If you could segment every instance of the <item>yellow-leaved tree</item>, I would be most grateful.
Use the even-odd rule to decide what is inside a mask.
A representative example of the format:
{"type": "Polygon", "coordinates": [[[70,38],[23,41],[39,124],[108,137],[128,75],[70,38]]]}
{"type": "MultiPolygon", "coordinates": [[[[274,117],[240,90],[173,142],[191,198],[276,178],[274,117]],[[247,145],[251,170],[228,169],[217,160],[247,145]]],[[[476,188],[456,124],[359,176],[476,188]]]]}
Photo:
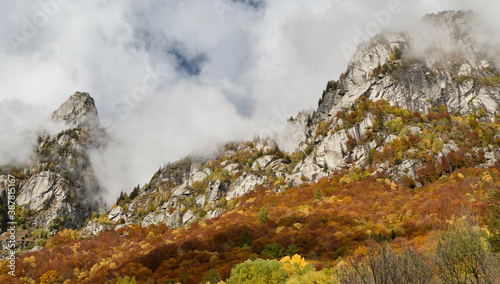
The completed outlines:
{"type": "Polygon", "coordinates": [[[297,254],[296,254],[291,257],[287,256],[283,257],[280,261],[283,265],[283,267],[288,274],[288,277],[285,283],[288,284],[323,284],[335,283],[334,276],[326,269],[320,271],[316,271],[315,267],[311,263],[306,261],[304,258],[297,254]]]}

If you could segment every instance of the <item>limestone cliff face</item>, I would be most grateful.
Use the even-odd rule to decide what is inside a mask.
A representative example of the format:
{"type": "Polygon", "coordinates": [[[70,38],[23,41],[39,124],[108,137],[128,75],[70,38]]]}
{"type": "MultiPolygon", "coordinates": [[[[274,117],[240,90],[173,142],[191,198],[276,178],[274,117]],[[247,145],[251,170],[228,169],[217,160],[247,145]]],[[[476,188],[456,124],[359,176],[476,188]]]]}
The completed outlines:
{"type": "MultiPolygon", "coordinates": [[[[255,190],[261,186],[268,186],[278,191],[307,182],[313,182],[329,175],[336,170],[368,167],[370,153],[381,152],[387,144],[399,139],[398,134],[378,126],[387,122],[376,118],[373,113],[365,113],[363,118],[352,124],[337,113],[349,114],[362,97],[370,101],[384,100],[403,109],[425,113],[444,104],[450,113],[465,115],[473,112],[484,121],[492,119],[497,113],[500,101],[500,89],[495,77],[499,76],[493,64],[493,59],[486,56],[485,46],[475,40],[476,19],[473,13],[449,11],[425,16],[423,20],[424,32],[389,33],[378,35],[359,47],[349,62],[347,70],[338,80],[329,82],[316,111],[303,111],[290,120],[287,135],[302,143],[286,156],[274,149],[278,144],[270,140],[256,140],[251,142],[230,144],[218,155],[195,163],[192,157],[161,168],[130,203],[122,202],[123,208],[116,208],[107,216],[112,221],[126,224],[140,224],[144,226],[163,223],[171,227],[177,227],[208,218],[215,217],[238,203],[239,197],[255,190]],[[376,135],[372,132],[375,128],[380,128],[376,135]]],[[[374,174],[383,173],[397,181],[404,174],[415,180],[419,179],[416,171],[424,165],[416,158],[408,158],[395,164],[385,163],[370,165],[374,174]]],[[[458,149],[451,139],[437,151],[429,154],[438,158],[458,149]]],[[[498,159],[499,153],[485,148],[486,165],[490,165],[498,159]]],[[[425,130],[417,125],[410,125],[403,132],[419,135],[425,130]]],[[[388,115],[387,120],[395,118],[388,115]]],[[[289,142],[286,138],[281,144],[289,142]]]]}
{"type": "Polygon", "coordinates": [[[86,218],[90,217],[93,211],[102,211],[102,203],[98,198],[100,190],[98,183],[94,175],[91,163],[86,153],[89,149],[100,146],[103,130],[99,128],[99,122],[94,101],[87,93],[76,92],[51,115],[55,123],[63,123],[70,128],[54,135],[40,134],[31,165],[23,169],[15,169],[18,173],[17,186],[17,204],[23,208],[24,212],[28,212],[25,217],[28,226],[35,226],[55,231],[64,228],[81,228],[85,223],[86,218]]]}
{"type": "MultiPolygon", "coordinates": [[[[423,33],[410,32],[381,34],[359,46],[348,65],[347,71],[336,81],[330,81],[315,111],[303,111],[290,120],[286,135],[289,139],[277,142],[270,139],[256,139],[252,141],[228,143],[220,152],[204,157],[190,157],[161,167],[143,187],[134,189],[130,196],[124,196],[110,212],[88,222],[83,230],[84,235],[96,234],[107,228],[138,224],[145,226],[163,224],[173,228],[215,217],[238,205],[242,196],[260,188],[266,192],[278,192],[305,182],[314,182],[338,170],[369,169],[368,174],[384,173],[388,177],[397,181],[403,175],[418,181],[418,172],[425,164],[418,156],[431,156],[438,159],[458,149],[459,141],[450,134],[446,139],[426,133],[430,149],[410,149],[398,157],[397,162],[373,162],[373,153],[382,153],[386,145],[412,134],[423,138],[426,129],[417,122],[403,127],[395,114],[385,114],[383,122],[377,113],[367,111],[366,102],[385,101],[402,109],[427,113],[444,105],[450,113],[465,116],[471,112],[485,123],[497,115],[500,99],[499,74],[482,43],[477,42],[475,34],[476,19],[472,13],[449,11],[424,17],[423,22],[428,31],[423,33]],[[283,145],[297,140],[301,141],[296,150],[283,153],[283,145]],[[356,112],[356,117],[347,117],[356,112]]],[[[106,140],[99,122],[93,99],[86,93],[76,92],[52,114],[54,121],[66,124],[71,128],[53,136],[42,135],[38,142],[35,162],[28,168],[22,170],[20,175],[18,204],[34,213],[31,224],[56,230],[61,227],[81,227],[92,212],[101,210],[101,203],[94,198],[101,190],[94,176],[92,166],[85,151],[99,146],[106,140]]],[[[490,166],[498,160],[500,150],[477,144],[472,150],[484,153],[481,166],[490,166]]]]}
{"type": "MultiPolygon", "coordinates": [[[[306,138],[301,149],[305,150],[305,145],[312,145],[313,151],[294,169],[295,177],[304,176],[307,180],[316,181],[333,170],[361,164],[371,150],[379,151],[395,137],[383,137],[379,143],[373,141],[361,147],[356,147],[350,154],[346,154],[348,140],[353,139],[358,143],[363,137],[364,133],[373,126],[373,117],[368,117],[362,122],[347,129],[313,137],[312,133],[319,133],[322,126],[329,125],[326,130],[343,128],[344,121],[335,116],[338,112],[352,107],[353,103],[363,97],[372,101],[384,100],[395,106],[413,111],[424,113],[444,105],[449,112],[465,116],[472,114],[484,121],[491,121],[497,115],[500,104],[500,94],[499,73],[494,65],[494,58],[486,56],[490,53],[487,44],[476,42],[478,21],[472,12],[448,11],[423,17],[423,29],[418,32],[394,33],[379,34],[367,42],[359,46],[350,61],[346,72],[336,81],[330,81],[321,99],[317,110],[310,117],[311,122],[305,128],[306,138]]],[[[415,173],[420,164],[414,161],[405,161],[404,171],[411,168],[412,176],[416,177],[415,173]]],[[[390,168],[385,165],[381,165],[380,171],[397,174],[402,167],[390,168]]],[[[490,154],[491,161],[497,159],[496,155],[490,154]]]]}
{"type": "Polygon", "coordinates": [[[286,162],[272,155],[268,155],[264,153],[271,153],[277,147],[274,141],[263,139],[250,142],[232,144],[217,154],[205,158],[195,157],[187,158],[165,166],[155,173],[150,182],[140,189],[137,197],[128,204],[124,203],[114,208],[107,216],[110,221],[123,223],[124,225],[133,224],[139,224],[143,226],[156,225],[163,223],[172,228],[183,226],[192,222],[219,216],[224,211],[227,203],[234,202],[237,198],[254,190],[259,186],[267,183],[267,175],[275,175],[282,171],[281,175],[284,176],[284,170],[279,167],[286,162]],[[238,156],[248,156],[250,161],[247,167],[243,168],[238,156]],[[258,159],[250,158],[260,156],[258,159]],[[126,212],[122,209],[126,207],[126,212]]]}
{"type": "Polygon", "coordinates": [[[351,105],[353,101],[363,96],[374,101],[382,99],[400,107],[425,113],[434,106],[445,105],[451,113],[467,114],[476,110],[484,109],[490,119],[496,115],[500,102],[500,87],[490,80],[498,75],[494,65],[494,60],[486,56],[485,46],[475,40],[475,30],[477,23],[474,15],[470,12],[459,12],[450,11],[428,15],[423,19],[425,30],[418,33],[382,34],[359,46],[348,65],[348,69],[335,84],[335,88],[327,90],[314,117],[315,122],[326,120],[342,108],[351,105]]]}
{"type": "Polygon", "coordinates": [[[99,127],[100,123],[99,122],[97,108],[96,110],[94,99],[87,93],[80,92],[76,92],[55,111],[53,112],[52,117],[52,121],[59,123],[64,123],[72,127],[76,128],[80,128],[85,127],[92,128],[99,127]]]}

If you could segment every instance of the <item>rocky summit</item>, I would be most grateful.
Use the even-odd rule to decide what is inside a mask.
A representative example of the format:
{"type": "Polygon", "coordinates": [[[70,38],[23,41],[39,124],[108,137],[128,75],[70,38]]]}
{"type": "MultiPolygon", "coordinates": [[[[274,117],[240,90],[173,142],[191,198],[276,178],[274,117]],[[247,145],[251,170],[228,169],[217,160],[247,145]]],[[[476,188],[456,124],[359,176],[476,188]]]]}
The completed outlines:
{"type": "MultiPolygon", "coordinates": [[[[487,57],[483,46],[475,40],[473,29],[477,23],[473,13],[449,11],[425,16],[422,24],[427,34],[413,32],[380,34],[359,46],[349,63],[347,70],[339,79],[329,81],[315,111],[301,113],[289,121],[295,132],[291,135],[303,138],[297,149],[291,153],[282,153],[279,143],[268,139],[231,143],[212,160],[192,157],[162,167],[144,187],[135,189],[134,198],[123,196],[118,200],[116,207],[107,218],[124,226],[138,224],[144,226],[166,224],[170,229],[218,216],[227,211],[228,204],[234,205],[239,198],[259,187],[275,185],[273,191],[279,192],[304,183],[317,182],[340,170],[350,169],[352,176],[367,174],[383,174],[398,182],[404,181],[416,186],[425,185],[423,173],[429,163],[421,158],[429,154],[435,161],[466,148],[460,134],[451,130],[428,139],[429,149],[416,145],[396,154],[396,163],[383,158],[385,151],[404,140],[408,140],[408,135],[426,137],[425,115],[446,111],[449,124],[454,114],[458,117],[471,114],[480,121],[490,122],[495,119],[500,100],[500,86],[493,58],[487,57]],[[427,31],[440,36],[428,38],[427,31]],[[155,208],[149,212],[143,208],[155,208]]],[[[497,148],[478,144],[463,154],[473,156],[477,152],[483,153],[480,165],[484,167],[495,164],[499,155],[497,148]]]]}
{"type": "MultiPolygon", "coordinates": [[[[64,228],[79,228],[85,225],[86,220],[93,213],[104,209],[103,204],[99,197],[100,188],[94,175],[92,166],[87,154],[88,150],[99,147],[103,132],[99,127],[99,122],[94,101],[87,93],[76,92],[52,114],[53,122],[65,124],[69,128],[55,135],[40,132],[30,165],[24,168],[20,168],[8,166],[2,167],[2,178],[6,179],[8,174],[16,176],[17,198],[16,202],[23,217],[23,222],[28,231],[38,228],[54,232],[64,228]]],[[[5,182],[1,187],[3,201],[7,198],[5,182]]],[[[2,215],[2,221],[5,227],[7,219],[7,215],[2,215]]]]}
{"type": "Polygon", "coordinates": [[[426,113],[433,107],[444,105],[450,112],[464,114],[483,109],[491,119],[495,116],[500,103],[498,95],[500,90],[495,81],[498,75],[494,65],[494,58],[488,57],[488,48],[475,40],[474,30],[477,26],[476,18],[472,12],[457,12],[450,11],[437,14],[427,15],[423,20],[423,28],[417,32],[394,33],[380,34],[358,47],[348,66],[347,70],[338,81],[333,81],[327,86],[314,119],[318,122],[333,116],[343,107],[349,106],[362,96],[374,101],[382,99],[394,105],[410,110],[426,113]]]}
{"type": "Polygon", "coordinates": [[[57,110],[52,113],[52,121],[59,123],[64,123],[70,126],[75,128],[88,127],[99,127],[100,123],[99,124],[98,114],[97,110],[95,106],[94,100],[88,93],[76,92],[75,94],[71,95],[69,99],[62,104],[57,110]]]}
{"type": "MultiPolygon", "coordinates": [[[[420,30],[381,33],[359,46],[341,77],[328,82],[315,111],[304,111],[289,119],[291,135],[301,140],[294,151],[285,152],[280,141],[267,138],[229,142],[218,152],[189,157],[162,165],[146,184],[123,190],[113,206],[106,212],[98,196],[103,192],[96,179],[86,151],[106,147],[106,137],[100,125],[94,101],[87,93],[76,92],[52,114],[53,120],[70,128],[55,135],[40,134],[31,164],[24,168],[1,167],[0,183],[4,202],[7,195],[7,173],[17,177],[17,221],[23,225],[21,252],[28,252],[22,258],[24,278],[41,280],[49,277],[74,283],[85,280],[91,282],[142,283],[218,283],[226,278],[229,283],[379,283],[371,279],[382,274],[385,283],[496,283],[499,275],[496,251],[500,251],[500,169],[500,77],[491,48],[478,34],[478,20],[472,12],[447,11],[424,16],[420,30]],[[67,259],[46,269],[37,267],[33,259],[67,259]],[[471,257],[483,267],[476,273],[455,263],[467,263],[471,257]],[[279,271],[266,280],[251,282],[270,271],[279,271]],[[459,271],[453,277],[443,267],[459,271]]],[[[3,242],[5,247],[7,212],[2,210],[3,242]]]]}

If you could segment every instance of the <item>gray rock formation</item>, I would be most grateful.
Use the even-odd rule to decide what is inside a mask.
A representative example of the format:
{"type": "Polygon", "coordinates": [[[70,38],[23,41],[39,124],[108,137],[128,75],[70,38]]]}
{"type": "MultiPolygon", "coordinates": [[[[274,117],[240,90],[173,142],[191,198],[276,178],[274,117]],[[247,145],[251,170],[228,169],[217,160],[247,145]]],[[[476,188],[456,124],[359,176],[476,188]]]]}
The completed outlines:
{"type": "Polygon", "coordinates": [[[143,220],[141,224],[142,227],[147,227],[151,225],[155,225],[159,224],[165,220],[165,215],[162,211],[162,213],[153,212],[149,214],[143,219],[143,220]]]}
{"type": "Polygon", "coordinates": [[[22,185],[17,201],[18,205],[26,207],[37,212],[42,210],[47,209],[53,204],[61,202],[66,198],[66,184],[65,180],[55,173],[48,171],[43,171],[33,175],[22,185]],[[45,205],[47,208],[43,208],[45,205]]]}
{"type": "Polygon", "coordinates": [[[238,168],[238,164],[237,163],[233,163],[228,165],[223,169],[231,173],[236,172],[238,168]]]}
{"type": "Polygon", "coordinates": [[[257,171],[259,169],[263,169],[265,168],[273,161],[274,157],[270,155],[266,155],[266,156],[260,158],[255,161],[252,165],[252,169],[255,171],[257,171]]]}
{"type": "Polygon", "coordinates": [[[192,177],[190,183],[191,184],[196,182],[200,182],[204,180],[207,176],[207,174],[203,172],[195,172],[192,177]]]}
{"type": "Polygon", "coordinates": [[[73,95],[54,112],[52,117],[55,122],[66,123],[70,128],[52,136],[41,134],[30,165],[22,170],[17,186],[19,190],[17,198],[17,204],[24,208],[30,209],[34,214],[27,224],[53,230],[59,230],[65,228],[79,228],[85,225],[85,220],[95,211],[103,211],[102,203],[98,198],[100,189],[93,172],[92,166],[85,151],[94,148],[102,141],[97,114],[93,99],[87,94],[78,92],[73,95]]]}
{"type": "Polygon", "coordinates": [[[215,218],[220,216],[221,215],[221,211],[218,209],[214,210],[212,210],[208,212],[207,213],[207,219],[215,218]]]}
{"type": "Polygon", "coordinates": [[[188,211],[183,215],[182,220],[182,224],[185,225],[193,221],[196,217],[196,215],[190,210],[188,211]]]}
{"type": "Polygon", "coordinates": [[[220,180],[217,180],[211,184],[210,185],[207,189],[207,203],[212,204],[214,204],[220,200],[223,196],[227,190],[227,188],[222,184],[220,180]]]}
{"type": "MultiPolygon", "coordinates": [[[[349,129],[330,134],[325,137],[318,137],[314,144],[316,144],[316,151],[310,154],[294,168],[293,173],[299,173],[305,180],[313,182],[325,177],[334,170],[339,169],[349,164],[349,156],[361,158],[365,155],[372,149],[376,147],[376,144],[370,144],[366,147],[354,149],[352,153],[347,154],[347,141],[352,138],[359,142],[366,131],[370,129],[373,124],[373,116],[368,114],[368,117],[360,123],[349,129]]],[[[332,125],[343,124],[339,120],[334,119],[332,125]]],[[[286,180],[289,181],[298,182],[296,177],[291,177],[286,180]]]]}
{"type": "Polygon", "coordinates": [[[187,181],[181,185],[175,188],[172,192],[172,197],[187,197],[191,195],[192,193],[187,187],[187,181]]]}
{"type": "Polygon", "coordinates": [[[110,221],[117,222],[123,219],[124,220],[126,220],[126,215],[124,212],[122,207],[120,206],[116,206],[116,207],[112,209],[108,215],[108,218],[110,221]]]}
{"type": "Polygon", "coordinates": [[[60,123],[65,123],[71,127],[78,128],[85,127],[98,128],[100,125],[97,110],[95,106],[94,100],[88,93],[76,92],[55,111],[53,112],[52,117],[53,121],[60,123]]]}
{"type": "Polygon", "coordinates": [[[383,99],[402,108],[419,111],[425,113],[432,107],[445,105],[450,112],[466,114],[474,110],[485,109],[490,118],[495,115],[500,104],[500,87],[486,85],[483,80],[495,75],[493,59],[485,57],[483,46],[474,40],[472,29],[478,25],[472,13],[450,11],[437,15],[433,14],[425,17],[424,21],[428,26],[430,36],[410,33],[391,33],[379,35],[359,47],[349,63],[347,72],[343,74],[338,82],[338,88],[327,91],[315,115],[315,122],[326,120],[342,108],[347,107],[363,95],[373,101],[383,99]]]}
{"type": "Polygon", "coordinates": [[[266,177],[260,177],[256,175],[244,173],[244,174],[237,179],[229,188],[229,190],[226,196],[226,199],[229,200],[234,199],[239,196],[246,194],[255,189],[256,186],[261,184],[265,181],[266,177]]]}
{"type": "Polygon", "coordinates": [[[98,235],[108,227],[100,223],[96,220],[90,220],[86,225],[81,231],[83,237],[86,237],[98,235]]]}
{"type": "MultiPolygon", "coordinates": [[[[134,201],[129,204],[126,224],[156,225],[162,223],[174,229],[197,220],[217,217],[229,208],[237,207],[238,197],[247,194],[260,185],[275,185],[275,192],[306,182],[315,182],[340,169],[367,168],[370,152],[381,151],[387,143],[402,138],[391,133],[379,131],[366,138],[368,131],[374,129],[375,115],[370,114],[355,122],[336,116],[339,111],[348,113],[354,110],[353,103],[362,97],[372,101],[385,100],[395,106],[424,113],[443,104],[452,113],[484,112],[483,121],[495,116],[500,105],[500,90],[498,85],[488,83],[489,78],[498,75],[491,58],[486,56],[481,44],[475,41],[472,26],[476,25],[475,18],[470,12],[450,12],[425,16],[424,22],[430,32],[420,34],[412,32],[382,34],[359,46],[348,65],[347,71],[336,81],[330,81],[316,111],[304,111],[291,119],[283,135],[270,139],[256,139],[250,143],[234,143],[214,154],[206,157],[190,157],[160,168],[134,201]],[[286,148],[289,156],[273,154],[277,144],[281,150],[286,148]]],[[[394,176],[406,175],[416,180],[418,169],[424,165],[414,157],[392,164],[387,162],[371,165],[372,174],[383,173],[394,176]]],[[[74,101],[63,106],[54,116],[61,121],[73,121],[74,126],[86,124],[79,114],[92,116],[93,111],[83,112],[84,96],[75,94],[74,101]],[[76,115],[65,115],[72,112],[76,115]]],[[[64,198],[64,192],[32,188],[41,200],[64,198]]],[[[495,163],[499,153],[485,149],[486,166],[495,163]]],[[[458,148],[451,141],[443,145],[441,153],[435,153],[438,158],[458,148]]],[[[406,128],[405,133],[420,134],[426,131],[415,125],[406,128]]],[[[123,212],[110,212],[110,219],[115,219],[123,212]]],[[[60,138],[58,144],[64,144],[71,140],[60,138]]],[[[33,203],[36,208],[41,203],[36,198],[33,203]]],[[[42,183],[42,177],[33,177],[38,179],[42,183]]]]}

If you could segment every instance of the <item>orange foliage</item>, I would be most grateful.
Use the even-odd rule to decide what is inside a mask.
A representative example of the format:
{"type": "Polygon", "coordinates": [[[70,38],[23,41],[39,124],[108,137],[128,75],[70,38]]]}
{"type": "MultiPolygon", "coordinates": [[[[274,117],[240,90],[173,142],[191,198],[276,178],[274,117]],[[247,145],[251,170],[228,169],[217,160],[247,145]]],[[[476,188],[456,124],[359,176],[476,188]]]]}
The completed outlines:
{"type": "MultiPolygon", "coordinates": [[[[377,239],[423,246],[427,235],[438,224],[455,216],[467,205],[483,217],[488,204],[488,195],[491,190],[500,188],[498,169],[464,168],[478,157],[451,151],[444,161],[428,161],[430,179],[423,187],[415,188],[404,182],[395,187],[392,181],[384,178],[368,177],[361,181],[345,183],[339,181],[347,172],[339,172],[314,184],[291,188],[275,194],[269,187],[262,187],[242,197],[240,207],[217,218],[205,221],[205,225],[193,224],[187,229],[168,230],[165,225],[147,228],[135,226],[104,232],[97,236],[82,240],[75,239],[69,234],[62,232],[53,237],[43,250],[19,256],[17,268],[21,276],[38,280],[59,278],[59,283],[69,280],[76,283],[79,276],[91,283],[102,283],[113,282],[118,277],[135,276],[138,282],[156,281],[161,283],[172,280],[188,283],[200,283],[210,268],[216,268],[224,279],[229,277],[231,268],[249,258],[252,253],[257,257],[264,258],[261,254],[267,244],[278,244],[285,248],[292,244],[297,246],[300,254],[329,265],[339,258],[364,245],[367,240],[377,239]],[[248,249],[237,247],[244,227],[248,227],[248,235],[251,241],[248,249]],[[268,209],[270,220],[264,223],[257,222],[259,209],[264,206],[268,209]],[[320,188],[323,196],[320,200],[313,197],[315,188],[320,188]],[[36,267],[24,259],[35,258],[36,267]],[[431,175],[439,173],[438,179],[431,175]],[[455,171],[447,171],[455,166],[455,171]],[[90,275],[91,268],[94,274],[90,275]]],[[[4,274],[0,282],[8,281],[4,274]]]]}

